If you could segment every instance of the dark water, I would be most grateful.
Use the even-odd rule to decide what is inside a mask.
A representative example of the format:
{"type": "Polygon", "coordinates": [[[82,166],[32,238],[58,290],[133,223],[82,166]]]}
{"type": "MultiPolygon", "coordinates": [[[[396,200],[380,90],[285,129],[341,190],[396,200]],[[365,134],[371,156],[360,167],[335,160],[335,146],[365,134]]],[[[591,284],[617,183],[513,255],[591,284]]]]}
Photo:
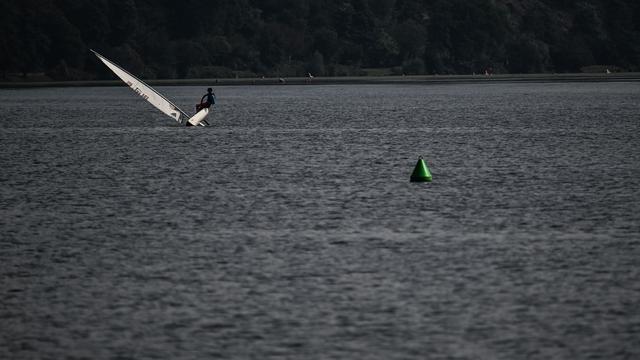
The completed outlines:
{"type": "MultiPolygon", "coordinates": [[[[0,358],[181,359],[232,358],[359,359],[640,359],[640,83],[595,84],[514,84],[422,86],[217,87],[218,103],[209,128],[180,128],[124,87],[0,91],[0,358]],[[430,184],[409,184],[408,178],[419,155],[427,159],[435,180],[430,184]]],[[[204,91],[201,87],[172,87],[160,89],[188,111],[204,91]]]]}

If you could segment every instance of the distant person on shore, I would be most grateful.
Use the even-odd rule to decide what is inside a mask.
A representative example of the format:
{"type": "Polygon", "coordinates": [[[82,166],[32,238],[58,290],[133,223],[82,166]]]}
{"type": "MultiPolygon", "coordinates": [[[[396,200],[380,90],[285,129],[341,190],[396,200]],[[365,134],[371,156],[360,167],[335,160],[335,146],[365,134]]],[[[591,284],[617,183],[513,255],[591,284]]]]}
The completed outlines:
{"type": "Polygon", "coordinates": [[[206,93],[201,99],[200,104],[196,104],[196,112],[198,112],[203,109],[205,108],[209,108],[213,105],[215,104],[215,92],[214,94],[212,88],[208,88],[206,93]]]}

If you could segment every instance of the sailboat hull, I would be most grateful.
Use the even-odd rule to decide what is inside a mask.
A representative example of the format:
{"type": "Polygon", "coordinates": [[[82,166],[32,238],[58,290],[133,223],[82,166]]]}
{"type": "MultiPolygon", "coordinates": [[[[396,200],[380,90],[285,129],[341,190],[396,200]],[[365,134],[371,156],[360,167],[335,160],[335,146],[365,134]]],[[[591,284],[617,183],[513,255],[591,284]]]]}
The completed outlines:
{"type": "Polygon", "coordinates": [[[204,120],[207,117],[209,113],[209,108],[204,108],[197,113],[187,121],[187,126],[198,126],[198,125],[202,126],[206,126],[204,120]]]}

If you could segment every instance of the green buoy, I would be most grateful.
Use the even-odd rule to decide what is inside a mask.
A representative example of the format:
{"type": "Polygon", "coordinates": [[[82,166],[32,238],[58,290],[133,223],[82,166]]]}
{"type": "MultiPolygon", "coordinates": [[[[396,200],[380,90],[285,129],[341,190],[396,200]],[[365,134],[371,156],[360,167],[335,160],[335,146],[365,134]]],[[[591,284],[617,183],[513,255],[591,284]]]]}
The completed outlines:
{"type": "Polygon", "coordinates": [[[410,182],[432,182],[432,176],[425,162],[422,157],[420,157],[411,175],[410,182]]]}

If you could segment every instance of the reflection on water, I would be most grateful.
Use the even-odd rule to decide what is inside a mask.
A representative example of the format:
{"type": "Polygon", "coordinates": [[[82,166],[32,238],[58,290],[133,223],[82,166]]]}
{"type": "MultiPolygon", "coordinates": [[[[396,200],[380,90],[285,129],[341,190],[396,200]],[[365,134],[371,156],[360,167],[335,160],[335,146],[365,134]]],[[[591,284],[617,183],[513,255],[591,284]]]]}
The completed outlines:
{"type": "MultiPolygon", "coordinates": [[[[0,358],[277,358],[464,359],[637,358],[640,354],[640,294],[638,258],[640,254],[640,144],[638,124],[640,83],[595,84],[498,84],[423,86],[278,86],[217,88],[218,102],[208,128],[181,128],[123,87],[0,91],[0,185],[0,274],[4,291],[0,295],[0,358]],[[409,176],[418,156],[426,157],[435,180],[429,184],[409,183],[409,176]]],[[[168,87],[160,90],[184,109],[191,109],[203,89],[192,87],[168,87]]]]}

